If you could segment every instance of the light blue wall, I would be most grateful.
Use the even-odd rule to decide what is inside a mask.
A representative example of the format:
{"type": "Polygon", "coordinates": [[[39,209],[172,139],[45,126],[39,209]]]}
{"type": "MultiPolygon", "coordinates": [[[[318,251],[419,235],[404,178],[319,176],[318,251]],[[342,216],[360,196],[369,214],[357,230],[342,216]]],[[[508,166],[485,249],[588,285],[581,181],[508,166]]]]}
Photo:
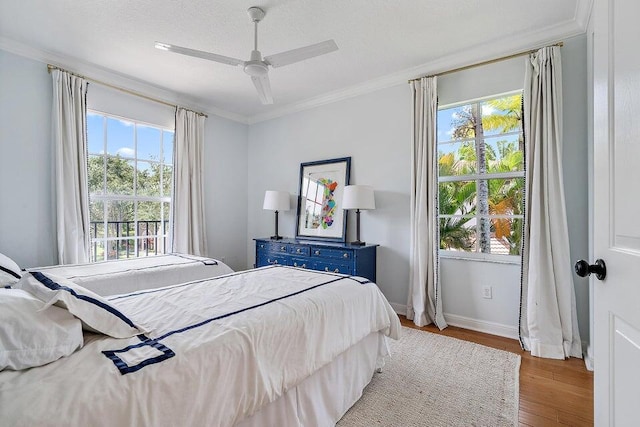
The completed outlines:
{"type": "MultiPolygon", "coordinates": [[[[372,185],[376,191],[377,210],[362,213],[362,239],[380,244],[378,259],[378,283],[388,299],[399,306],[406,304],[408,285],[411,109],[409,86],[404,81],[393,87],[249,126],[210,115],[206,127],[205,165],[206,201],[209,250],[211,256],[223,258],[235,269],[251,267],[254,255],[252,238],[268,236],[273,233],[273,212],[261,210],[264,190],[288,190],[294,200],[297,191],[300,162],[347,156],[352,156],[352,183],[372,185]]],[[[55,263],[51,189],[51,148],[49,144],[51,85],[45,64],[8,53],[0,50],[0,249],[24,267],[55,263]]],[[[586,35],[565,40],[563,49],[564,135],[564,175],[572,259],[588,258],[587,137],[587,70],[586,35]]],[[[445,313],[514,328],[517,324],[519,267],[512,265],[443,260],[443,288],[445,313]],[[479,292],[482,285],[494,285],[494,299],[482,299],[479,292]]],[[[460,94],[478,87],[477,80],[487,74],[494,76],[483,85],[482,90],[496,93],[499,83],[514,75],[512,60],[492,68],[472,70],[464,80],[452,75],[439,79],[441,103],[453,102],[460,94]]],[[[589,335],[587,282],[575,277],[579,324],[584,341],[589,335]]],[[[295,235],[295,210],[280,213],[281,235],[295,235]]],[[[354,239],[355,221],[352,214],[349,223],[349,241],[354,239]]],[[[516,84],[519,76],[508,84],[516,84]]]]}
{"type": "MultiPolygon", "coordinates": [[[[588,172],[589,168],[588,109],[588,95],[589,87],[587,75],[588,70],[587,53],[587,37],[585,35],[566,40],[562,50],[564,117],[563,136],[563,173],[570,242],[570,250],[572,262],[582,259],[589,260],[589,215],[588,172]]],[[[574,281],[578,311],[578,320],[582,342],[589,342],[590,331],[589,312],[589,281],[574,274],[574,281]]]]}
{"type": "MultiPolygon", "coordinates": [[[[482,329],[482,322],[488,322],[493,329],[497,325],[503,325],[500,332],[514,337],[518,334],[517,330],[519,310],[520,282],[520,264],[515,264],[446,258],[442,256],[440,263],[440,269],[445,317],[451,324],[482,329]],[[483,286],[490,286],[492,290],[492,299],[482,298],[481,294],[483,286]]],[[[524,56],[438,77],[438,94],[439,104],[443,106],[515,91],[522,90],[524,79],[524,56]]]]}
{"type": "Polygon", "coordinates": [[[56,261],[52,196],[52,150],[50,142],[50,120],[52,96],[51,79],[44,64],[5,52],[0,49],[0,252],[12,258],[21,266],[49,265],[56,261]]]}
{"type": "MultiPolygon", "coordinates": [[[[378,284],[389,300],[399,306],[406,305],[409,273],[409,215],[411,111],[409,86],[404,82],[397,86],[252,125],[249,130],[248,238],[269,236],[273,231],[273,213],[262,210],[263,193],[268,189],[289,191],[293,195],[297,194],[299,167],[301,162],[347,156],[352,156],[352,183],[372,185],[376,191],[377,210],[362,213],[362,239],[380,244],[378,259],[378,284]]],[[[567,39],[562,50],[564,74],[564,173],[572,259],[586,257],[588,249],[586,176],[587,172],[586,36],[567,39]]],[[[518,265],[442,259],[444,313],[460,318],[497,325],[516,334],[518,321],[520,269],[518,265]],[[493,285],[493,299],[483,299],[480,292],[483,285],[493,285]]],[[[524,71],[523,57],[441,77],[438,84],[441,105],[523,88],[524,71]]],[[[588,340],[588,294],[586,284],[576,277],[576,288],[579,322],[583,340],[588,340]]],[[[280,225],[282,234],[292,237],[295,233],[295,210],[281,214],[280,225]]],[[[248,266],[254,263],[253,243],[248,242],[248,266]]],[[[353,239],[354,222],[350,217],[349,240],[353,239]]]]}
{"type": "MultiPolygon", "coordinates": [[[[45,64],[0,50],[0,252],[12,258],[22,267],[50,265],[56,263],[52,191],[52,151],[50,141],[50,120],[52,96],[51,80],[45,64]]],[[[210,114],[205,127],[205,202],[209,255],[222,258],[235,269],[243,269],[246,263],[247,142],[248,126],[210,114]]],[[[170,108],[90,83],[88,93],[88,103],[90,108],[163,125],[173,126],[173,112],[170,108]]]]}
{"type": "MultiPolygon", "coordinates": [[[[350,183],[372,185],[376,192],[376,210],[361,212],[361,237],[364,241],[380,244],[378,255],[377,283],[390,301],[405,304],[407,295],[409,240],[410,141],[409,137],[411,114],[409,86],[405,83],[398,86],[252,125],[249,132],[248,238],[267,237],[273,234],[273,212],[261,210],[265,190],[285,190],[292,195],[292,210],[280,214],[280,234],[287,237],[296,236],[296,214],[294,198],[298,193],[300,163],[311,161],[352,156],[350,183]]],[[[355,240],[355,215],[349,215],[348,240],[355,240]]],[[[248,242],[249,266],[253,264],[255,254],[253,242],[248,242]]]]}
{"type": "Polygon", "coordinates": [[[205,160],[204,165],[205,207],[207,219],[208,253],[213,257],[222,259],[235,270],[243,270],[246,265],[247,220],[247,199],[248,126],[213,115],[208,116],[205,134],[205,160]]]}

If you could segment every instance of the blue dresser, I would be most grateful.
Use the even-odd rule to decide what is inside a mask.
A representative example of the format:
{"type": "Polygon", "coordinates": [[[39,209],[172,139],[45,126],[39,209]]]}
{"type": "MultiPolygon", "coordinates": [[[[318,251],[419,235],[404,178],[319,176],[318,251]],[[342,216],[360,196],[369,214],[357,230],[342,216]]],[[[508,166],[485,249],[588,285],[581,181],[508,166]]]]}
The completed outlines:
{"type": "Polygon", "coordinates": [[[364,277],[375,282],[376,278],[376,249],[378,245],[372,245],[356,246],[343,243],[324,242],[292,239],[272,240],[268,238],[255,239],[256,245],[256,267],[277,264],[302,268],[346,274],[364,277]]]}

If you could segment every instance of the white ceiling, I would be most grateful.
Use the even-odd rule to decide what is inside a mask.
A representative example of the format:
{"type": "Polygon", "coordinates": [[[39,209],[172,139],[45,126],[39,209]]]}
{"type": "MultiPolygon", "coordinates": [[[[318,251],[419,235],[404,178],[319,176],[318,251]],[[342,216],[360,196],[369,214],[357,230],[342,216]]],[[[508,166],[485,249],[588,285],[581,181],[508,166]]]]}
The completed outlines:
{"type": "Polygon", "coordinates": [[[0,48],[55,63],[94,78],[98,77],[171,100],[244,121],[251,122],[371,89],[400,83],[403,79],[537,46],[585,32],[592,0],[216,0],[0,0],[0,48]],[[275,104],[267,106],[261,104],[250,79],[240,68],[161,51],[154,48],[154,41],[161,41],[248,60],[253,41],[253,26],[246,13],[247,8],[254,5],[265,8],[266,16],[259,26],[259,48],[264,56],[330,39],[336,40],[339,51],[269,71],[275,104]]]}

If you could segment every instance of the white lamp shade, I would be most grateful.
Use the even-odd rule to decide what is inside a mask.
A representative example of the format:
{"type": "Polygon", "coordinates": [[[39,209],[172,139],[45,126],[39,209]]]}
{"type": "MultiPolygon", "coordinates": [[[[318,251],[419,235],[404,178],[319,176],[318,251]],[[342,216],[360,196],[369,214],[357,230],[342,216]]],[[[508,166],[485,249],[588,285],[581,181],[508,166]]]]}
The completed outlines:
{"type": "Polygon", "coordinates": [[[355,209],[366,210],[375,209],[375,204],[374,191],[372,187],[367,185],[349,185],[344,187],[342,207],[344,209],[355,209]]]}
{"type": "Polygon", "coordinates": [[[282,191],[278,191],[266,190],[264,200],[263,209],[267,210],[282,211],[286,211],[290,210],[290,196],[288,192],[282,191]]]}

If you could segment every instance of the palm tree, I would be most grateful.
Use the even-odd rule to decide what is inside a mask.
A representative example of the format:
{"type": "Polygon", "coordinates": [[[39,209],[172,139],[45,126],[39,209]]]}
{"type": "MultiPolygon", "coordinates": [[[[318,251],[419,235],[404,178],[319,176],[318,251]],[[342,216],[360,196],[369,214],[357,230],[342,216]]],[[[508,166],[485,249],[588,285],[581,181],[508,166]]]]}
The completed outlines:
{"type": "MultiPolygon", "coordinates": [[[[522,94],[514,95],[487,101],[487,105],[494,109],[502,112],[502,114],[494,114],[483,116],[483,125],[486,130],[500,130],[501,133],[505,133],[515,131],[521,128],[522,124],[522,94]]],[[[524,143],[523,134],[519,135],[519,151],[524,152],[524,143]]]]}
{"type": "MultiPolygon", "coordinates": [[[[486,104],[501,113],[483,116],[483,125],[486,130],[498,130],[502,133],[512,132],[521,129],[522,123],[522,94],[490,100],[486,104]]],[[[522,209],[524,178],[494,180],[494,189],[490,189],[490,213],[496,215],[517,215],[522,214],[522,209]]],[[[499,157],[492,160],[489,165],[490,173],[521,171],[524,159],[524,142],[523,135],[521,132],[518,137],[518,147],[513,143],[506,141],[497,142],[499,157]]],[[[521,219],[495,218],[492,222],[492,227],[496,238],[506,240],[509,244],[511,254],[519,254],[522,230],[521,219]]]]}
{"type": "MultiPolygon", "coordinates": [[[[465,106],[458,111],[451,124],[453,128],[452,139],[462,141],[456,153],[439,153],[439,176],[479,174],[514,171],[520,171],[523,159],[523,139],[519,136],[518,149],[513,142],[501,141],[497,143],[498,152],[484,142],[484,130],[505,133],[520,129],[522,116],[521,107],[521,94],[486,101],[486,105],[492,108],[491,114],[482,114],[481,103],[476,103],[465,106]]],[[[488,215],[520,215],[521,207],[523,180],[519,179],[506,179],[478,180],[474,182],[448,182],[440,184],[440,213],[454,215],[478,213],[479,226],[478,245],[481,252],[490,253],[491,231],[497,238],[509,241],[510,253],[518,253],[521,230],[516,224],[520,221],[507,218],[488,219],[488,215]],[[477,193],[477,212],[475,205],[477,193]]],[[[473,231],[464,226],[473,218],[467,217],[455,217],[453,218],[441,218],[440,237],[442,248],[473,249],[473,231]]]]}
{"type": "Polygon", "coordinates": [[[440,215],[462,215],[464,216],[446,217],[440,217],[440,248],[445,249],[456,249],[468,251],[473,249],[474,245],[474,232],[473,228],[468,228],[468,222],[474,219],[473,205],[473,201],[476,191],[474,182],[447,182],[439,185],[439,211],[440,215]]]}
{"type": "MultiPolygon", "coordinates": [[[[447,249],[472,250],[475,244],[473,228],[468,228],[468,222],[474,219],[475,199],[475,182],[456,181],[440,183],[439,188],[439,215],[457,215],[453,217],[440,217],[440,248],[447,249]]],[[[439,153],[439,171],[441,175],[453,175],[463,173],[470,173],[469,168],[475,168],[475,162],[471,155],[469,144],[463,144],[456,153],[439,153]]]]}
{"type": "MultiPolygon", "coordinates": [[[[484,132],[482,116],[478,103],[474,103],[463,108],[452,124],[454,125],[453,135],[454,139],[474,139],[477,164],[477,173],[482,174],[486,174],[487,170],[486,153],[486,149],[484,141],[484,132]]],[[[477,206],[479,218],[479,228],[478,243],[480,251],[484,253],[490,253],[491,236],[490,222],[487,217],[489,213],[489,205],[488,201],[489,189],[487,180],[477,180],[477,206]]]]}
{"type": "MultiPolygon", "coordinates": [[[[489,181],[490,189],[489,207],[491,215],[522,215],[522,207],[524,178],[509,178],[507,179],[494,179],[489,181]]],[[[519,254],[521,237],[521,219],[503,218],[493,218],[491,222],[495,238],[508,242],[510,254],[519,254]]],[[[520,170],[523,159],[523,153],[516,148],[516,144],[512,142],[502,141],[497,143],[500,153],[500,157],[489,164],[490,172],[507,172],[520,170]]]]}

